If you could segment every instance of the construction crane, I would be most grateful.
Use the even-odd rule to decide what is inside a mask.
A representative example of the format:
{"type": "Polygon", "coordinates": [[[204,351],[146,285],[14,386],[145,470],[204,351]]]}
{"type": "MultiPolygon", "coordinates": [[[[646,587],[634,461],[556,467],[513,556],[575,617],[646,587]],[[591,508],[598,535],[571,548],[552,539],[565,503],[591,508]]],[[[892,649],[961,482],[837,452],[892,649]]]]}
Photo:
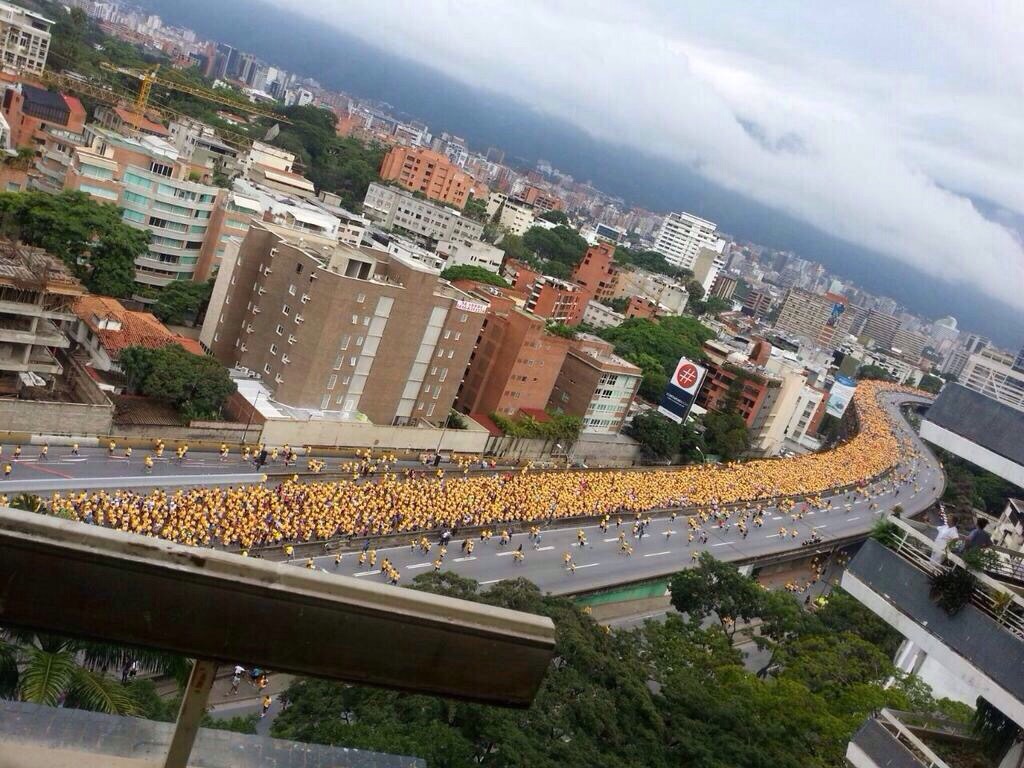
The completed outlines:
{"type": "Polygon", "coordinates": [[[147,71],[115,66],[105,63],[100,64],[105,70],[138,79],[140,84],[134,104],[134,110],[141,115],[148,105],[151,92],[154,85],[188,94],[207,101],[221,104],[254,116],[270,118],[282,123],[291,123],[286,118],[273,111],[252,104],[244,103],[222,96],[215,91],[172,81],[158,76],[159,65],[147,71]]]}
{"type": "MultiPolygon", "coordinates": [[[[105,85],[99,85],[82,78],[46,70],[38,76],[43,82],[60,90],[82,95],[107,105],[116,106],[137,103],[137,94],[105,85]]],[[[215,130],[218,137],[227,144],[243,149],[249,149],[255,140],[244,134],[217,127],[215,130]]],[[[159,110],[164,116],[186,121],[196,121],[195,117],[161,106],[159,110]]]]}

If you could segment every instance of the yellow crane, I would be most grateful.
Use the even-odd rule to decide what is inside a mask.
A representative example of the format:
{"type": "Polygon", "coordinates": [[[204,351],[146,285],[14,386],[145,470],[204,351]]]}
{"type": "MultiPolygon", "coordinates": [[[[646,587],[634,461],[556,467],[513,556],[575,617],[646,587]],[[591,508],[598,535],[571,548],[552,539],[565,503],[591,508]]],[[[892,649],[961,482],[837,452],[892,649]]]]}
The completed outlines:
{"type": "MultiPolygon", "coordinates": [[[[46,70],[39,76],[43,82],[60,90],[86,96],[101,103],[113,106],[138,103],[136,94],[106,85],[100,85],[82,78],[46,70]]],[[[217,127],[215,130],[218,137],[227,144],[244,149],[251,147],[255,139],[244,134],[217,127]]],[[[162,106],[159,111],[167,117],[190,121],[196,119],[188,115],[162,106]]]]}
{"type": "Polygon", "coordinates": [[[134,110],[141,115],[148,105],[151,91],[154,85],[192,95],[207,101],[221,104],[254,116],[271,118],[280,123],[289,123],[289,120],[275,112],[256,105],[225,97],[212,90],[177,82],[158,76],[159,64],[150,70],[140,70],[114,66],[103,62],[101,66],[108,71],[139,79],[140,84],[134,104],[134,110]]]}

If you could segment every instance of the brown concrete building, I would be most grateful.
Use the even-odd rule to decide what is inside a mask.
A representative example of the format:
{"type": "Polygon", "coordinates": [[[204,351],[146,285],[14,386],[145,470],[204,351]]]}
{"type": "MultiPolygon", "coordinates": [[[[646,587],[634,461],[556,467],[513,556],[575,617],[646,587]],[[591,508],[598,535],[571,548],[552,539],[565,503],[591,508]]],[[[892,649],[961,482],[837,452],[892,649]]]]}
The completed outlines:
{"type": "Polygon", "coordinates": [[[748,293],[743,302],[742,312],[749,316],[757,318],[767,316],[771,311],[774,303],[771,295],[767,290],[751,289],[748,293]]]}
{"type": "Polygon", "coordinates": [[[391,149],[384,158],[380,171],[380,177],[386,181],[394,181],[414,192],[419,191],[429,199],[445,202],[461,209],[467,201],[475,182],[471,176],[461,170],[444,155],[427,149],[397,146],[391,149]]]}
{"type": "Polygon", "coordinates": [[[60,128],[72,133],[82,133],[87,116],[85,108],[78,98],[23,83],[16,83],[7,86],[3,94],[3,114],[9,126],[11,143],[14,148],[25,147],[40,148],[44,142],[44,130],[49,127],[60,128]]]}
{"type": "Polygon", "coordinates": [[[583,418],[583,433],[615,434],[619,432],[642,379],[642,370],[614,354],[612,345],[596,336],[581,333],[571,345],[549,399],[549,407],[583,418]]]}
{"type": "Polygon", "coordinates": [[[424,420],[438,425],[446,419],[482,326],[488,303],[440,280],[437,272],[414,261],[380,251],[353,247],[267,223],[254,221],[236,255],[230,248],[223,258],[206,322],[216,325],[203,331],[215,355],[226,365],[243,367],[261,377],[274,402],[286,409],[328,413],[340,420],[364,416],[376,424],[407,424],[424,420]]]}
{"type": "MultiPolygon", "coordinates": [[[[734,361],[735,351],[715,341],[705,342],[704,350],[709,358],[703,363],[709,370],[696,402],[700,407],[716,411],[723,409],[733,387],[738,389],[737,411],[741,414],[750,430],[760,429],[778,395],[781,384],[779,379],[768,374],[758,366],[767,357],[763,347],[756,346],[749,359],[734,361]]],[[[771,348],[768,344],[766,351],[770,353],[771,348]]],[[[766,341],[758,344],[767,345],[766,341]]]]}
{"type": "Polygon", "coordinates": [[[614,298],[619,270],[614,263],[615,248],[611,244],[602,242],[589,248],[581,260],[574,268],[572,274],[572,280],[585,288],[590,294],[588,300],[592,298],[600,301],[614,298]]]}
{"type": "Polygon", "coordinates": [[[716,278],[710,292],[712,296],[728,301],[732,300],[738,285],[737,279],[720,273],[716,278]]]}
{"type": "Polygon", "coordinates": [[[823,347],[830,348],[842,341],[850,332],[852,317],[846,313],[847,301],[845,297],[833,293],[818,294],[798,288],[791,288],[787,294],[775,326],[779,330],[805,338],[823,347]]]}
{"type": "Polygon", "coordinates": [[[514,296],[499,289],[472,281],[460,280],[454,285],[489,302],[490,306],[456,401],[456,408],[465,413],[514,415],[520,409],[543,409],[547,404],[570,344],[570,340],[546,332],[546,320],[519,307],[514,296]]]}
{"type": "Polygon", "coordinates": [[[518,195],[516,199],[523,203],[531,206],[540,214],[554,210],[564,210],[565,204],[560,198],[550,193],[539,187],[532,185],[527,185],[518,195]]]}
{"type": "Polygon", "coordinates": [[[660,308],[658,303],[650,298],[635,295],[630,297],[624,314],[627,319],[636,318],[645,318],[652,319],[658,317],[660,313],[660,308]]]}
{"type": "Polygon", "coordinates": [[[75,300],[85,292],[78,280],[73,277],[61,261],[42,250],[3,240],[0,244],[0,392],[8,393],[17,392],[27,383],[42,384],[37,380],[42,376],[60,375],[64,368],[53,353],[56,349],[70,347],[70,341],[57,324],[65,321],[72,322],[76,319],[72,309],[75,300]]]}
{"type": "Polygon", "coordinates": [[[526,310],[554,322],[570,325],[579,325],[589,300],[590,293],[579,284],[544,275],[523,262],[509,260],[506,266],[506,276],[511,282],[513,289],[526,297],[526,310]]]}

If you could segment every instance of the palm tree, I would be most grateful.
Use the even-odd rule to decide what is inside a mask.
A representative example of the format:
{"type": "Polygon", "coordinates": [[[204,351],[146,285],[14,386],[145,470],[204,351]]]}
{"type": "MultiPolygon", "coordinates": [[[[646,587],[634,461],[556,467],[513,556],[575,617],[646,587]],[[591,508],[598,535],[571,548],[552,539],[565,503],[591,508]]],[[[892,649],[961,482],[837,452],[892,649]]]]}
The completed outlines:
{"type": "Polygon", "coordinates": [[[191,663],[183,657],[146,650],[120,647],[44,634],[0,629],[0,698],[11,698],[51,706],[64,706],[122,715],[136,714],[137,706],[130,689],[106,673],[108,669],[118,670],[134,661],[142,670],[155,671],[174,676],[181,686],[187,678],[191,663]]]}
{"type": "Polygon", "coordinates": [[[27,493],[21,493],[14,497],[11,503],[11,508],[37,513],[43,510],[44,503],[39,496],[27,493]]]}

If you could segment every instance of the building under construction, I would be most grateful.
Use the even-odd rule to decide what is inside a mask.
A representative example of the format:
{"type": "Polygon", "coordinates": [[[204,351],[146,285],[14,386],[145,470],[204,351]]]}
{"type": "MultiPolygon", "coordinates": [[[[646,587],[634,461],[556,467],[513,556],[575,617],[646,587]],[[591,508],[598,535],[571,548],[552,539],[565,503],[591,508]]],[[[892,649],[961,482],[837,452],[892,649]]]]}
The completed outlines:
{"type": "Polygon", "coordinates": [[[52,376],[62,374],[63,368],[54,351],[68,347],[71,343],[60,328],[61,321],[75,321],[72,305],[85,291],[79,281],[72,275],[61,261],[43,250],[7,240],[0,240],[0,393],[19,392],[24,386],[43,386],[52,376]]]}

